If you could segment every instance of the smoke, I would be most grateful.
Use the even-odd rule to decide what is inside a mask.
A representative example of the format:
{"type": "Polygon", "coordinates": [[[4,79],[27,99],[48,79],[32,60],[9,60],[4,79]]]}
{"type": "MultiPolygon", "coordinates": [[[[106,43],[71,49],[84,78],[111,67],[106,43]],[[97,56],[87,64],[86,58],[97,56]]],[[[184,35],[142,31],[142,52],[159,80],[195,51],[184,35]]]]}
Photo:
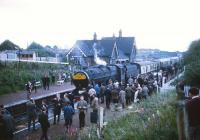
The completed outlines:
{"type": "Polygon", "coordinates": [[[105,61],[98,57],[98,52],[95,46],[96,46],[96,44],[95,42],[93,46],[94,54],[94,60],[96,63],[97,64],[102,65],[106,65],[107,64],[106,61],[105,61]]]}

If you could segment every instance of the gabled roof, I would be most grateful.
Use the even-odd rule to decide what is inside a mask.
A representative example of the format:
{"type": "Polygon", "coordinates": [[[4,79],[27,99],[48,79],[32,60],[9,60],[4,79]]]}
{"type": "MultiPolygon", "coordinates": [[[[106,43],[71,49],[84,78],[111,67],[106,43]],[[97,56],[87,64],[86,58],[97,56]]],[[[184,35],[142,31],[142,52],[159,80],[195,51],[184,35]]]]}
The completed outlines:
{"type": "MultiPolygon", "coordinates": [[[[76,41],[75,47],[79,47],[82,52],[87,56],[89,57],[93,57],[94,55],[94,49],[96,49],[97,50],[98,56],[103,57],[111,57],[112,52],[114,47],[115,42],[116,42],[117,48],[120,53],[120,57],[131,56],[130,55],[131,53],[135,43],[135,38],[133,37],[119,37],[115,38],[111,37],[105,37],[100,40],[80,40],[76,41]],[[123,56],[122,55],[123,53],[123,56]]],[[[74,50],[70,50],[68,53],[68,54],[72,52],[74,50]]]]}
{"type": "Polygon", "coordinates": [[[93,47],[95,42],[92,40],[79,40],[76,42],[76,46],[77,46],[88,56],[93,56],[94,54],[94,52],[93,47]]]}
{"type": "Polygon", "coordinates": [[[20,50],[4,50],[6,51],[1,51],[1,53],[16,53],[20,50]]]}
{"type": "MultiPolygon", "coordinates": [[[[20,54],[34,54],[36,52],[27,50],[22,50],[21,52],[20,50],[20,54]]],[[[19,54],[19,51],[18,52],[19,54]]]]}
{"type": "Polygon", "coordinates": [[[118,49],[118,55],[119,53],[118,58],[119,59],[129,59],[129,56],[125,55],[124,52],[121,51],[121,49],[118,49]]]}
{"type": "Polygon", "coordinates": [[[116,41],[118,48],[118,49],[123,51],[126,55],[130,55],[133,48],[134,47],[136,46],[132,46],[135,44],[135,38],[133,37],[120,37],[122,38],[118,38],[116,41]]]}
{"type": "Polygon", "coordinates": [[[82,56],[87,57],[87,55],[78,47],[80,46],[75,46],[69,50],[67,54],[67,55],[71,54],[72,56],[77,57],[82,56]]]}
{"type": "Polygon", "coordinates": [[[101,44],[103,47],[103,55],[105,56],[109,56],[110,57],[112,53],[114,46],[115,41],[114,38],[102,38],[101,43],[101,44]]]}

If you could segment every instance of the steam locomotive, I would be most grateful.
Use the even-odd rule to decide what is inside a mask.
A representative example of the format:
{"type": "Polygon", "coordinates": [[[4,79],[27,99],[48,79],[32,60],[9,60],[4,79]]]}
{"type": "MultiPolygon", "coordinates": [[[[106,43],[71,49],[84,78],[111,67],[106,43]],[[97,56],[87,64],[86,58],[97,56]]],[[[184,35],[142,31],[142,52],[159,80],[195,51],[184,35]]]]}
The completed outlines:
{"type": "Polygon", "coordinates": [[[179,64],[181,59],[178,57],[172,57],[170,58],[160,59],[153,61],[144,61],[132,63],[121,62],[117,64],[112,64],[104,66],[105,65],[98,65],[89,67],[83,70],[78,71],[74,73],[72,77],[72,81],[76,87],[77,89],[87,88],[89,84],[94,83],[92,82],[99,83],[103,83],[107,84],[109,80],[110,79],[114,80],[112,81],[118,80],[116,81],[127,84],[126,83],[129,77],[136,77],[140,75],[146,75],[149,73],[153,72],[157,72],[161,70],[166,71],[166,72],[175,67],[179,64]]]}

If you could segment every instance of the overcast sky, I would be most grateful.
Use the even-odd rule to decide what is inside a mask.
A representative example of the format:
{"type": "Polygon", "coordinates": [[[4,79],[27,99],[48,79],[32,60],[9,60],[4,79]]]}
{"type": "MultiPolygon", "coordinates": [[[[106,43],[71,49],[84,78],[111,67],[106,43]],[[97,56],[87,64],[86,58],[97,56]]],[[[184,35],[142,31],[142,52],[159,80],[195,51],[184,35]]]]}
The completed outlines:
{"type": "Polygon", "coordinates": [[[186,51],[191,41],[194,40],[199,39],[200,31],[200,16],[199,18],[200,10],[198,0],[121,0],[0,0],[0,43],[6,39],[10,40],[24,48],[33,41],[37,42],[43,45],[57,45],[63,48],[72,47],[77,39],[92,39],[95,31],[97,35],[98,40],[103,36],[113,36],[113,32],[117,37],[119,29],[122,29],[122,36],[135,36],[137,48],[157,48],[163,50],[176,51],[174,50],[186,51]]]}

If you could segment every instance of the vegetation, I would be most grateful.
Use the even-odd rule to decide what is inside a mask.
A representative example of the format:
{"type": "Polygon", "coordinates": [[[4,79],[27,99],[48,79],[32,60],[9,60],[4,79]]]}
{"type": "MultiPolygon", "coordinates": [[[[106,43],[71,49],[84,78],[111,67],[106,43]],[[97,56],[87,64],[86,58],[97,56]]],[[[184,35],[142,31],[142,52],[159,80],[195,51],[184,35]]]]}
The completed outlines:
{"type": "Polygon", "coordinates": [[[199,74],[200,68],[200,40],[197,40],[193,41],[189,47],[188,51],[185,53],[184,58],[184,63],[186,67],[185,70],[184,78],[186,83],[193,86],[199,86],[200,84],[200,72],[199,74]]]}
{"type": "Polygon", "coordinates": [[[34,42],[33,43],[32,42],[30,46],[28,46],[27,50],[31,50],[36,52],[38,55],[38,57],[55,57],[55,53],[50,51],[49,51],[39,44],[38,44],[34,42]]]}
{"type": "Polygon", "coordinates": [[[53,74],[58,75],[55,73],[62,71],[64,71],[64,65],[52,64],[33,63],[21,62],[4,62],[0,61],[0,95],[18,91],[19,90],[24,90],[25,88],[25,83],[26,85],[27,81],[38,80],[36,81],[40,80],[41,82],[41,77],[45,75],[43,74],[49,74],[50,76],[53,74]]]}
{"type": "Polygon", "coordinates": [[[177,140],[178,138],[177,126],[176,121],[176,117],[175,96],[175,92],[171,92],[173,93],[163,93],[159,95],[153,96],[141,103],[136,105],[136,108],[139,108],[140,111],[132,113],[131,113],[113,121],[109,122],[104,132],[104,139],[109,140],[115,139],[116,140],[166,140],[170,139],[173,140],[177,140]]]}
{"type": "Polygon", "coordinates": [[[6,40],[0,44],[0,51],[11,50],[18,50],[19,48],[19,46],[15,45],[15,44],[8,40],[6,40]]]}

